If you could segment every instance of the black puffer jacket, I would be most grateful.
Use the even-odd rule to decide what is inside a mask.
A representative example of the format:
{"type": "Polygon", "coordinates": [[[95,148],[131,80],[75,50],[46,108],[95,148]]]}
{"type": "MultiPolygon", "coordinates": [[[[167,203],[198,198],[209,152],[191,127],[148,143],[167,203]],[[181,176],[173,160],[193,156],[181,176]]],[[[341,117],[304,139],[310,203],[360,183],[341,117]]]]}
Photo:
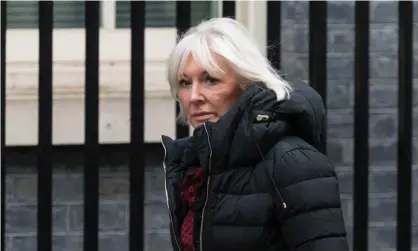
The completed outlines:
{"type": "Polygon", "coordinates": [[[339,251],[348,251],[348,246],[340,202],[338,184],[334,168],[326,156],[318,150],[324,129],[325,111],[321,97],[309,86],[303,83],[292,83],[294,88],[290,99],[281,103],[277,101],[275,93],[260,84],[255,84],[248,88],[233,107],[216,123],[209,122],[195,129],[192,137],[176,140],[163,136],[162,140],[166,153],[164,161],[167,198],[171,220],[171,234],[174,251],[180,250],[180,232],[181,224],[187,210],[180,199],[180,188],[188,170],[201,166],[209,172],[205,193],[198,200],[194,238],[197,251],[288,251],[292,250],[339,251]]]}

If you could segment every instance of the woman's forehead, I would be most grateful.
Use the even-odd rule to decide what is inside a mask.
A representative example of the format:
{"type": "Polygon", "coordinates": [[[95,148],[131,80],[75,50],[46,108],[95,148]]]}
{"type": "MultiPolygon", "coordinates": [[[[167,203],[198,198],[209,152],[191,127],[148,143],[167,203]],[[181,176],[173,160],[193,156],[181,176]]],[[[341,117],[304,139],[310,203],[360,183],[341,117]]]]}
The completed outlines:
{"type": "Polygon", "coordinates": [[[215,53],[211,54],[212,59],[201,58],[193,56],[193,53],[189,53],[185,58],[184,62],[179,66],[178,73],[179,77],[188,77],[192,75],[199,75],[204,74],[219,75],[224,74],[230,70],[229,64],[225,58],[215,53]]]}

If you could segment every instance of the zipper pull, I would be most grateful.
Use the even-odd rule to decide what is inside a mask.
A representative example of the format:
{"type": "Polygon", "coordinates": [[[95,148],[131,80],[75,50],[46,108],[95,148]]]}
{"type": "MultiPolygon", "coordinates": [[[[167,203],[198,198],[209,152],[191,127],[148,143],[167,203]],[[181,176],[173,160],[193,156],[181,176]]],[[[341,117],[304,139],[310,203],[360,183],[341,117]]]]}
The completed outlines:
{"type": "Polygon", "coordinates": [[[256,120],[259,122],[263,121],[267,121],[269,118],[269,116],[268,115],[264,115],[260,114],[256,116],[256,120]]]}

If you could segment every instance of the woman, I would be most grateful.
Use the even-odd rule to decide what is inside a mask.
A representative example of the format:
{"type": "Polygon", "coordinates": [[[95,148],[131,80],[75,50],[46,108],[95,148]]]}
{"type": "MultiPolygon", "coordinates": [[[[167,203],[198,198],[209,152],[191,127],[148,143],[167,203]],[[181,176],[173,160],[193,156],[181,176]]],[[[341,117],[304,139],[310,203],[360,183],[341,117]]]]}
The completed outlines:
{"type": "Polygon", "coordinates": [[[192,137],[175,140],[162,136],[162,142],[166,152],[164,163],[166,174],[166,192],[171,224],[171,234],[174,251],[281,251],[287,250],[348,251],[345,228],[340,203],[338,184],[334,168],[326,156],[319,151],[324,130],[325,114],[322,98],[305,83],[286,82],[276,73],[243,26],[234,20],[226,18],[214,18],[190,29],[182,38],[171,53],[168,62],[168,80],[174,97],[179,101],[181,110],[179,121],[195,128],[192,137]]]}

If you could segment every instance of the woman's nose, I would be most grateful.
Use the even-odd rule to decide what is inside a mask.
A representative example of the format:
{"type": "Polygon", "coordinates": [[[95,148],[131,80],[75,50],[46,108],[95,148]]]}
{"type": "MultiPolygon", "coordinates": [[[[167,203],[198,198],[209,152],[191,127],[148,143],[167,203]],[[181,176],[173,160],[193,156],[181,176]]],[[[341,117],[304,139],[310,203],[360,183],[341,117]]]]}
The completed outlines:
{"type": "Polygon", "coordinates": [[[201,102],[203,100],[203,96],[201,90],[200,84],[198,82],[194,82],[192,85],[190,95],[191,95],[190,100],[192,102],[201,102]]]}

